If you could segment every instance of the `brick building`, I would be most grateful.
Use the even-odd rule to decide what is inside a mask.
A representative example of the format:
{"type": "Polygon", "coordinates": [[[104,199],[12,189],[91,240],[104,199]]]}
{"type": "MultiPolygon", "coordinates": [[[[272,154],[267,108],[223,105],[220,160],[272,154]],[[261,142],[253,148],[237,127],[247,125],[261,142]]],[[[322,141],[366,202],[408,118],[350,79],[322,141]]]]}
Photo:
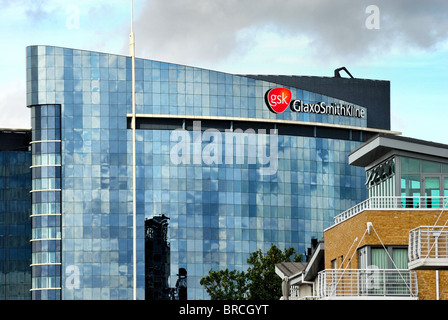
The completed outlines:
{"type": "MultiPolygon", "coordinates": [[[[320,251],[316,250],[309,260],[309,264],[297,275],[289,275],[288,279],[298,279],[293,284],[300,291],[312,287],[313,299],[381,299],[448,300],[448,236],[447,224],[448,220],[448,146],[441,144],[396,136],[385,136],[379,135],[349,154],[349,164],[364,167],[366,171],[366,186],[368,190],[369,198],[335,217],[335,224],[324,231],[324,244],[320,251]],[[317,273],[314,265],[320,260],[315,258],[316,253],[323,257],[323,267],[317,273]]],[[[304,297],[299,292],[296,297],[304,297]]]]}
{"type": "MultiPolygon", "coordinates": [[[[438,220],[445,221],[448,217],[448,212],[441,210],[401,210],[395,209],[376,210],[366,209],[352,217],[326,230],[325,235],[325,270],[339,269],[343,280],[347,281],[348,270],[357,269],[377,270],[384,269],[392,271],[398,269],[403,270],[401,275],[396,272],[391,277],[399,278],[396,284],[390,284],[392,289],[402,285],[401,276],[408,281],[411,278],[416,281],[411,294],[421,300],[437,300],[436,282],[439,277],[439,299],[448,300],[448,291],[442,291],[448,282],[448,271],[440,271],[438,275],[436,270],[420,270],[414,271],[408,269],[408,255],[409,231],[419,227],[433,225],[438,220]],[[407,258],[405,262],[400,264],[400,260],[403,256],[407,258]]],[[[378,273],[382,271],[371,271],[378,273]]]]}

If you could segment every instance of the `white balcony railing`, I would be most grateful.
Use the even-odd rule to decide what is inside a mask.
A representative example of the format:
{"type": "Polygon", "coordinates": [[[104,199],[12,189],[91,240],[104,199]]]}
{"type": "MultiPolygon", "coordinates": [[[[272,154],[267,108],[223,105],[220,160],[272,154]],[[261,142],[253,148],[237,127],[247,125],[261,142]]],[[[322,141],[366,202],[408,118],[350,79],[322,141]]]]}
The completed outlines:
{"type": "Polygon", "coordinates": [[[394,196],[384,196],[380,197],[372,197],[341,213],[334,218],[336,224],[337,224],[365,210],[378,209],[393,209],[391,210],[400,209],[439,209],[448,208],[448,197],[416,197],[394,196]]]}
{"type": "Polygon", "coordinates": [[[417,279],[415,271],[392,269],[330,269],[322,271],[318,274],[318,279],[316,293],[319,299],[361,299],[359,298],[370,299],[376,298],[385,299],[416,299],[418,292],[417,279]]]}
{"type": "Polygon", "coordinates": [[[408,251],[409,261],[409,267],[417,269],[448,269],[448,227],[440,226],[421,226],[414,229],[409,232],[409,247],[408,251]]]}

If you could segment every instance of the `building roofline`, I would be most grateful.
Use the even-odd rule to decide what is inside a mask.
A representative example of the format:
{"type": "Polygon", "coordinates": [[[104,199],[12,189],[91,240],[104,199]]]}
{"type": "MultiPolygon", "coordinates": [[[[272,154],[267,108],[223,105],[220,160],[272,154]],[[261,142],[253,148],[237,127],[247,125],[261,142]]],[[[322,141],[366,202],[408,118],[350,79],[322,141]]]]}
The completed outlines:
{"type": "Polygon", "coordinates": [[[309,262],[304,271],[304,276],[306,281],[310,281],[316,277],[317,275],[321,270],[320,265],[324,258],[324,254],[325,246],[323,241],[320,241],[314,251],[309,261],[309,262]]]}
{"type": "Polygon", "coordinates": [[[448,159],[448,145],[440,143],[407,137],[380,133],[362,145],[351,152],[348,157],[349,159],[349,164],[354,166],[367,167],[382,156],[393,151],[404,151],[416,154],[448,159]]]}
{"type": "Polygon", "coordinates": [[[14,133],[25,132],[29,132],[33,129],[29,128],[1,128],[0,126],[0,132],[3,133],[14,133]]]}
{"type": "Polygon", "coordinates": [[[320,266],[324,258],[324,242],[320,241],[317,246],[313,252],[311,259],[307,263],[301,262],[286,262],[280,263],[275,265],[275,270],[277,275],[281,278],[288,277],[290,286],[291,285],[305,281],[312,281],[322,269],[320,266]]]}
{"type": "Polygon", "coordinates": [[[304,79],[332,79],[330,80],[337,79],[341,79],[341,81],[364,82],[369,82],[369,81],[373,82],[390,83],[390,80],[375,79],[363,78],[359,78],[355,77],[351,78],[342,77],[326,76],[301,75],[294,75],[272,74],[239,74],[242,76],[252,78],[259,80],[268,81],[262,79],[273,79],[268,82],[278,82],[281,84],[283,84],[282,78],[287,80],[304,79]]]}

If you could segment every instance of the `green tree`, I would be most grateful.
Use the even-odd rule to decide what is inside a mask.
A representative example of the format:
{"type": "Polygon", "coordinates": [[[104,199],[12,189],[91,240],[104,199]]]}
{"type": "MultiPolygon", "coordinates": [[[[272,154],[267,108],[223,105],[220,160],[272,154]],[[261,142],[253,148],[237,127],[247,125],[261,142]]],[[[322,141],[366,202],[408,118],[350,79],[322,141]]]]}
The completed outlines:
{"type": "Polygon", "coordinates": [[[246,300],[247,296],[247,277],[244,271],[239,271],[235,270],[229,271],[228,268],[224,270],[220,270],[216,271],[210,270],[208,276],[204,276],[200,281],[200,283],[206,290],[212,300],[246,300]]]}
{"type": "Polygon", "coordinates": [[[282,294],[281,289],[282,280],[275,273],[275,265],[282,262],[292,262],[290,261],[298,262],[302,261],[303,255],[297,253],[294,248],[289,248],[282,251],[273,244],[265,256],[260,249],[259,250],[251,254],[247,261],[252,266],[247,270],[247,275],[249,283],[249,291],[248,300],[279,300],[282,294]]]}
{"type": "Polygon", "coordinates": [[[299,262],[303,260],[303,255],[297,253],[294,248],[289,248],[282,251],[273,244],[265,256],[260,249],[250,254],[250,256],[247,261],[250,266],[246,272],[233,270],[229,271],[228,269],[216,271],[210,270],[208,275],[203,277],[200,282],[210,296],[212,300],[278,300],[281,296],[281,280],[275,273],[275,264],[283,262],[299,262]]]}

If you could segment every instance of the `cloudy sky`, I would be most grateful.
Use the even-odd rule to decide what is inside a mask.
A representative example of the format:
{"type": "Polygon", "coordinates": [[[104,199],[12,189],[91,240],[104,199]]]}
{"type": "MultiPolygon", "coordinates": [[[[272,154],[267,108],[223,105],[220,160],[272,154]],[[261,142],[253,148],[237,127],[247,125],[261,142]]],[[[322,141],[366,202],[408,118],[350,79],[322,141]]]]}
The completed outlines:
{"type": "MultiPolygon", "coordinates": [[[[443,0],[193,0],[134,0],[134,29],[136,36],[136,55],[140,58],[153,59],[240,74],[271,74],[332,76],[334,69],[345,66],[354,77],[391,81],[392,130],[400,131],[406,136],[448,144],[448,127],[445,123],[448,112],[448,1],[443,0]]],[[[0,127],[30,127],[29,111],[25,105],[25,47],[29,45],[50,45],[127,55],[129,51],[130,11],[130,0],[40,0],[0,0],[0,127]]]]}

